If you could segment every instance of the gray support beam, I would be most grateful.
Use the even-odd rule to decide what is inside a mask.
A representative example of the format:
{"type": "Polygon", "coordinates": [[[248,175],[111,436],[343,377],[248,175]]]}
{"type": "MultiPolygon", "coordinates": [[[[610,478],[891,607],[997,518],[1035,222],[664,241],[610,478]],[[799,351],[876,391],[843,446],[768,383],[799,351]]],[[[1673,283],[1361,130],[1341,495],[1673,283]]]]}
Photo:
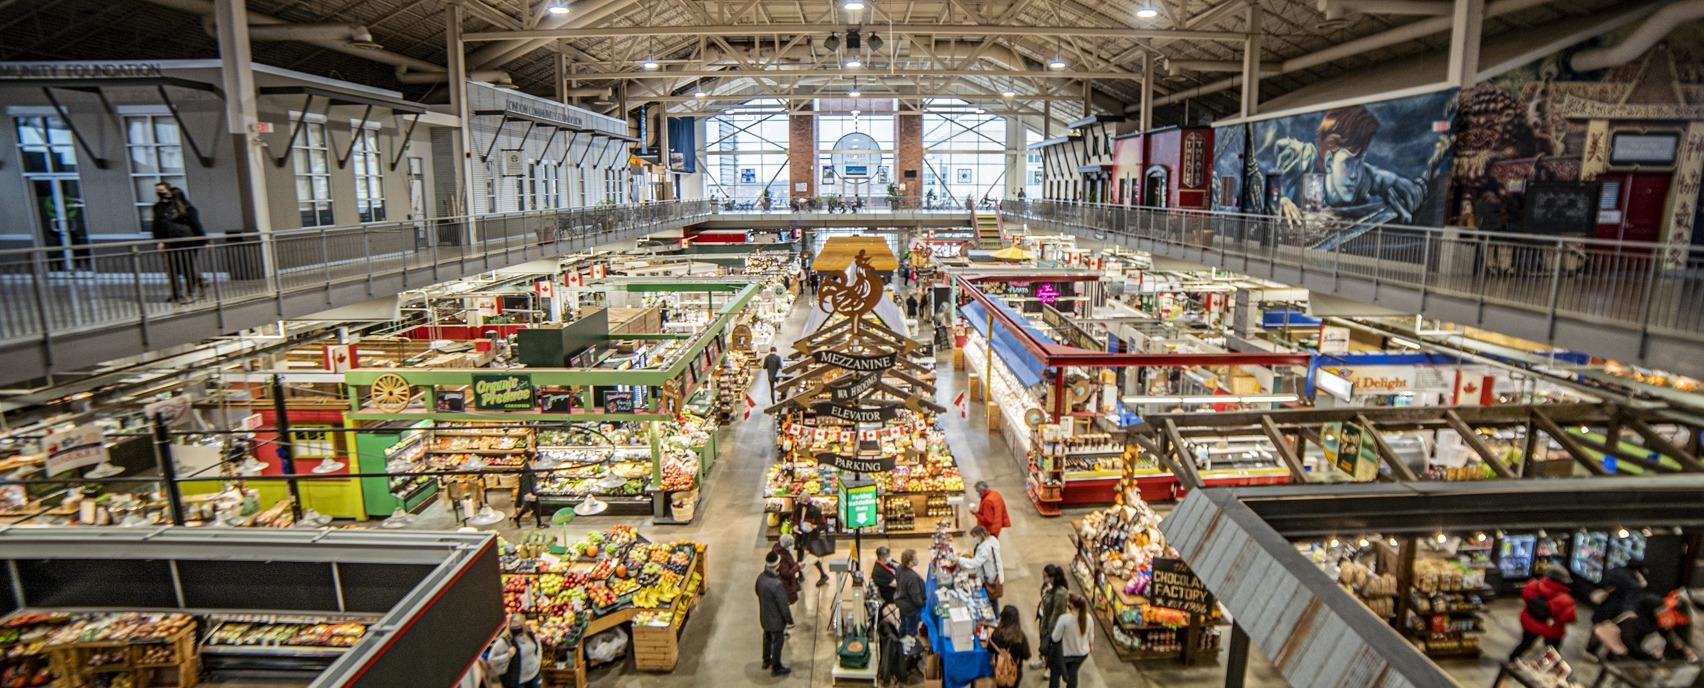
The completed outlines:
{"type": "Polygon", "coordinates": [[[1295,449],[1282,435],[1270,416],[1261,416],[1261,429],[1267,437],[1273,444],[1281,459],[1295,481],[1299,483],[1304,483],[1308,482],[1307,474],[1295,449]]]}
{"type": "Polygon", "coordinates": [[[1152,53],[1144,52],[1142,60],[1142,83],[1140,93],[1138,131],[1146,132],[1152,128],[1152,117],[1154,101],[1153,93],[1154,57],[1152,53]]]}
{"type": "Polygon", "coordinates": [[[1543,413],[1535,409],[1532,413],[1533,421],[1537,429],[1541,430],[1555,441],[1578,463],[1595,476],[1605,476],[1609,474],[1603,466],[1588,455],[1583,445],[1551,419],[1543,413]]]}
{"type": "Polygon", "coordinates": [[[1637,418],[1626,417],[1623,424],[1641,437],[1646,446],[1681,463],[1690,472],[1704,472],[1704,465],[1694,455],[1675,445],[1642,420],[1637,418]]]}
{"type": "Polygon", "coordinates": [[[452,108],[460,119],[459,134],[461,150],[459,170],[461,176],[456,185],[460,192],[462,204],[466,218],[466,240],[470,245],[477,240],[475,193],[473,181],[472,157],[467,153],[473,150],[470,111],[466,85],[467,65],[462,38],[462,25],[463,9],[461,3],[446,3],[444,7],[446,27],[447,75],[452,108]]]}
{"type": "Polygon", "coordinates": [[[1248,7],[1247,28],[1248,35],[1244,43],[1241,87],[1240,114],[1243,118],[1257,114],[1259,99],[1259,85],[1262,67],[1260,60],[1262,40],[1262,30],[1261,26],[1262,12],[1260,2],[1251,2],[1248,7]]]}
{"type": "Polygon", "coordinates": [[[1226,663],[1226,688],[1244,688],[1245,684],[1249,650],[1249,637],[1240,624],[1233,623],[1226,663]]]}
{"type": "MultiPolygon", "coordinates": [[[[227,132],[231,136],[237,161],[238,197],[243,232],[257,236],[271,231],[270,212],[266,190],[263,143],[258,134],[258,95],[253,74],[246,4],[245,0],[217,0],[215,7],[222,85],[225,95],[227,132]]],[[[276,274],[269,242],[261,242],[262,275],[276,274]]]]}
{"type": "Polygon", "coordinates": [[[1391,470],[1392,475],[1398,480],[1404,482],[1414,482],[1420,478],[1402,461],[1401,457],[1389,444],[1383,437],[1381,431],[1363,414],[1357,414],[1356,421],[1373,440],[1378,454],[1384,462],[1391,470]]]}
{"type": "Polygon", "coordinates": [[[1462,439],[1500,478],[1512,478],[1516,477],[1511,469],[1496,457],[1490,449],[1472,428],[1468,426],[1454,410],[1446,410],[1444,416],[1449,425],[1462,439]]]}
{"type": "Polygon", "coordinates": [[[1447,80],[1449,84],[1463,88],[1471,87],[1475,83],[1478,71],[1482,29],[1485,16],[1485,0],[1454,0],[1451,16],[1451,26],[1447,80]]]}

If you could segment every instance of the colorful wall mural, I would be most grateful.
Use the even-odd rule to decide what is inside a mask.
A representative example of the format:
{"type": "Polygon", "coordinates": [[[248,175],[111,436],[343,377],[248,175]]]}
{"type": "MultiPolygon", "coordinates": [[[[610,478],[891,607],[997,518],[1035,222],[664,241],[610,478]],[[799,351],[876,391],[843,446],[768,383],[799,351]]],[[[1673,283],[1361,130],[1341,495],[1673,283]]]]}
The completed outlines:
{"type": "Polygon", "coordinates": [[[1303,226],[1340,226],[1344,220],[1361,229],[1387,224],[1436,225],[1443,223],[1451,156],[1451,129],[1456,93],[1454,89],[1430,94],[1254,122],[1249,128],[1253,174],[1246,181],[1259,196],[1258,211],[1281,216],[1303,226]]]}
{"type": "Polygon", "coordinates": [[[1238,212],[1255,207],[1254,201],[1248,198],[1245,192],[1250,187],[1246,183],[1251,171],[1248,167],[1247,146],[1247,128],[1245,124],[1215,128],[1215,148],[1214,152],[1211,194],[1212,209],[1216,211],[1238,212]]]}
{"type": "Polygon", "coordinates": [[[1694,23],[1677,28],[1666,40],[1627,64],[1591,72],[1574,72],[1570,59],[1580,50],[1619,43],[1631,29],[1623,29],[1564,50],[1476,85],[1462,97],[1449,219],[1453,224],[1545,234],[1576,233],[1575,228],[1525,221],[1532,214],[1523,212],[1530,184],[1585,183],[1599,199],[1593,235],[1601,238],[1667,242],[1677,247],[1692,243],[1695,223],[1699,222],[1700,177],[1704,164],[1704,25],[1694,23]]]}

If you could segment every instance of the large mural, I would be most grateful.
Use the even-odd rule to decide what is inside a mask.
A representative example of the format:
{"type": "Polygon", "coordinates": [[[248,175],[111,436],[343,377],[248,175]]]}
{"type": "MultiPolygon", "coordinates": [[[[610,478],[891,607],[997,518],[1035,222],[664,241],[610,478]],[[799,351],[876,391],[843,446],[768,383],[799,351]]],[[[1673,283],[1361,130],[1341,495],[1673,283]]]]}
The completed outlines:
{"type": "Polygon", "coordinates": [[[1249,124],[1251,171],[1245,181],[1260,200],[1251,204],[1257,211],[1280,216],[1304,233],[1309,244],[1329,248],[1380,225],[1393,224],[1435,226],[1443,223],[1449,178],[1456,90],[1449,90],[1402,99],[1354,105],[1249,124]]]}
{"type": "Polygon", "coordinates": [[[1239,125],[1215,128],[1215,147],[1213,161],[1213,175],[1211,191],[1211,208],[1216,211],[1242,211],[1256,207],[1255,199],[1247,198],[1246,189],[1251,188],[1245,181],[1251,178],[1247,154],[1247,125],[1239,125]]]}
{"type": "Polygon", "coordinates": [[[1457,137],[1449,218],[1452,224],[1543,234],[1578,234],[1577,228],[1528,220],[1541,216],[1524,210],[1528,204],[1543,203],[1532,189],[1583,183],[1599,198],[1595,216],[1585,220],[1586,232],[1602,238],[1667,242],[1678,247],[1692,242],[1695,224],[1704,221],[1699,209],[1701,169],[1704,165],[1704,24],[1694,23],[1676,28],[1664,41],[1626,64],[1588,72],[1575,71],[1571,60],[1582,50],[1621,43],[1631,27],[1576,45],[1478,84],[1463,95],[1457,137]]]}

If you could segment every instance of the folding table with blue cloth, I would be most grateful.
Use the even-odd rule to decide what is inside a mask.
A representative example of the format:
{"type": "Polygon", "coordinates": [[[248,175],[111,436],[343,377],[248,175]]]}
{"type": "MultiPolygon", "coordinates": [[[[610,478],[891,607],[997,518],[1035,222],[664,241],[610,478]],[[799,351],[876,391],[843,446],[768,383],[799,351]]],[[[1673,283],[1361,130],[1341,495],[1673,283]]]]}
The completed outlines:
{"type": "MultiPolygon", "coordinates": [[[[925,581],[926,608],[922,616],[931,648],[940,658],[944,688],[960,688],[967,686],[977,678],[993,676],[992,655],[980,639],[973,639],[971,647],[962,649],[954,647],[950,636],[943,630],[942,621],[936,612],[939,602],[936,592],[938,587],[935,572],[931,570],[925,581]]],[[[980,606],[986,606],[986,592],[979,587],[973,592],[981,602],[980,606]]]]}

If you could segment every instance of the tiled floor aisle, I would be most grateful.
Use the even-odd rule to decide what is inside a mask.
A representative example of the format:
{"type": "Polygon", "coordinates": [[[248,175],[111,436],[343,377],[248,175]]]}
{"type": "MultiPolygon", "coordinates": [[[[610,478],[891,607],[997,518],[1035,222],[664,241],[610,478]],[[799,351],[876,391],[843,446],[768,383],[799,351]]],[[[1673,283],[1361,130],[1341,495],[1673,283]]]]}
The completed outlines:
{"type": "MultiPolygon", "coordinates": [[[[795,614],[799,624],[787,642],[786,655],[795,673],[784,679],[771,677],[759,668],[759,643],[753,586],[770,543],[762,537],[761,480],[774,455],[773,421],[758,408],[749,421],[737,421],[722,431],[721,455],[707,483],[705,500],[693,525],[675,527],[645,527],[646,534],[659,539],[692,538],[708,544],[709,593],[684,630],[680,663],[672,674],[644,674],[623,665],[594,669],[590,681],[595,686],[639,687],[830,686],[835,644],[825,629],[827,618],[818,612],[831,598],[833,588],[808,586],[795,614]]],[[[1036,607],[1041,569],[1048,563],[1067,564],[1073,552],[1067,536],[1074,514],[1052,519],[1040,518],[1024,499],[1021,473],[1003,440],[988,435],[975,406],[967,421],[950,412],[943,417],[948,438],[969,485],[983,478],[1007,495],[1014,524],[1001,535],[1010,578],[1007,602],[1027,611],[1036,607]]],[[[1217,662],[1187,668],[1169,663],[1128,664],[1115,658],[1103,633],[1082,673],[1082,686],[1131,688],[1224,685],[1224,668],[1217,662]]],[[[1504,653],[1519,634],[1514,626],[1515,602],[1505,600],[1492,620],[1486,647],[1504,653]]],[[[1445,666],[1467,686],[1488,686],[1497,669],[1489,658],[1476,662],[1456,662],[1445,666]]],[[[1252,651],[1247,686],[1288,685],[1256,650],[1252,651]]],[[[947,407],[965,382],[962,375],[952,375],[947,360],[941,362],[937,400],[947,407]]],[[[866,538],[866,553],[883,543],[899,550],[927,547],[927,539],[866,538]]],[[[417,526],[447,529],[456,527],[445,510],[434,505],[417,526]]],[[[779,341],[791,342],[803,327],[805,310],[798,308],[784,328],[779,341]]],[[[574,535],[620,522],[615,518],[585,518],[570,528],[574,535]]],[[[211,685],[254,688],[294,684],[223,681],[211,685]]],[[[754,399],[768,399],[765,383],[760,380],[751,392],[754,399]]],[[[1025,685],[1045,685],[1031,671],[1025,685]]],[[[514,531],[506,521],[497,530],[513,537],[514,531]]],[[[1573,637],[1571,647],[1584,642],[1573,637]]]]}

